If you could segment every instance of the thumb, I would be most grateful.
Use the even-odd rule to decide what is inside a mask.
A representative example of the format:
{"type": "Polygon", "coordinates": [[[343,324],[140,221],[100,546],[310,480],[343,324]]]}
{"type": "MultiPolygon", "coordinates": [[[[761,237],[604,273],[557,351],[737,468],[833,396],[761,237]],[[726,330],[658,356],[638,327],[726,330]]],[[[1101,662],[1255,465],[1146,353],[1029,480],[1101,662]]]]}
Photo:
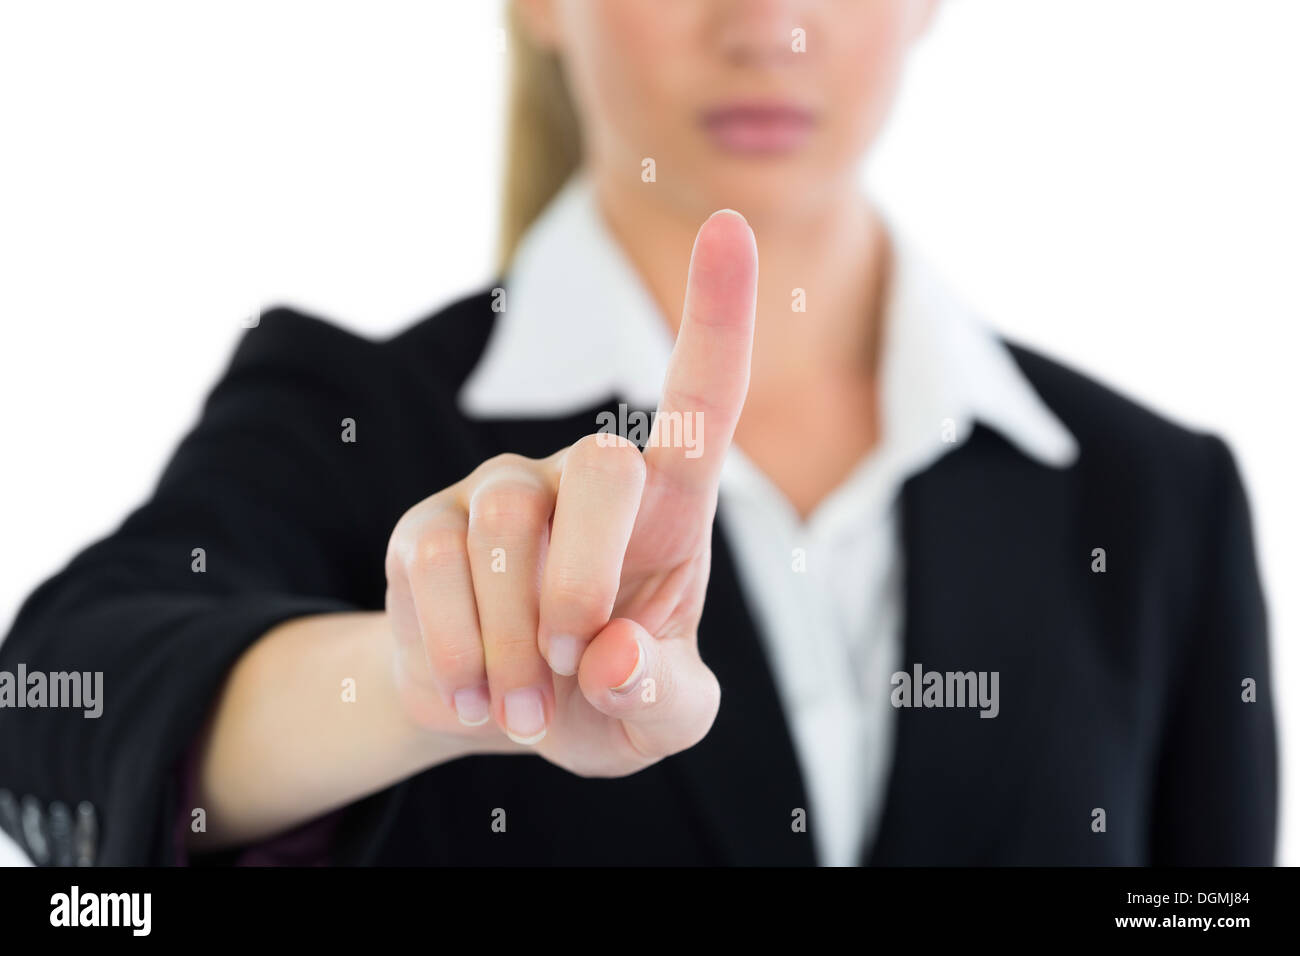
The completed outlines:
{"type": "Polygon", "coordinates": [[[694,638],[656,638],[637,623],[621,617],[610,622],[591,642],[581,661],[578,675],[579,687],[589,704],[606,716],[622,721],[630,744],[648,761],[656,761],[695,745],[708,733],[718,712],[721,691],[715,675],[700,658],[694,638]]]}

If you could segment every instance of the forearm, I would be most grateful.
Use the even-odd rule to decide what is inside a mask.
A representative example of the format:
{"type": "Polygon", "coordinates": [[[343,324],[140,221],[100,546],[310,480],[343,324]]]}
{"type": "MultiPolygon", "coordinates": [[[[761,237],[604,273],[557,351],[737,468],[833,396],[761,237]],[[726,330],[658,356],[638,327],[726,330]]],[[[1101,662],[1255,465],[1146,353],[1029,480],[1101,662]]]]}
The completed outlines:
{"type": "Polygon", "coordinates": [[[188,833],[189,848],[199,852],[257,841],[355,801],[429,767],[469,753],[469,740],[429,731],[414,724],[404,712],[396,694],[389,623],[384,613],[329,614],[297,619],[271,630],[245,653],[231,671],[199,748],[198,805],[206,811],[206,833],[188,833]]]}

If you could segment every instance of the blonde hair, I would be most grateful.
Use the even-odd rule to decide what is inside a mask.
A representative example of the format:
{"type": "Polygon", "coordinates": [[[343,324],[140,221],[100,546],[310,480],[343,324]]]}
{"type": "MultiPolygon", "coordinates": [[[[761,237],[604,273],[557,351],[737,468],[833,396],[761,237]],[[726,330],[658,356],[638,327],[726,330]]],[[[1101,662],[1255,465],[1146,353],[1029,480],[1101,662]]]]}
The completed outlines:
{"type": "Polygon", "coordinates": [[[497,265],[503,273],[509,265],[522,235],[580,164],[581,150],[579,124],[557,54],[536,45],[523,23],[517,4],[511,1],[506,10],[510,69],[501,214],[497,265]]]}

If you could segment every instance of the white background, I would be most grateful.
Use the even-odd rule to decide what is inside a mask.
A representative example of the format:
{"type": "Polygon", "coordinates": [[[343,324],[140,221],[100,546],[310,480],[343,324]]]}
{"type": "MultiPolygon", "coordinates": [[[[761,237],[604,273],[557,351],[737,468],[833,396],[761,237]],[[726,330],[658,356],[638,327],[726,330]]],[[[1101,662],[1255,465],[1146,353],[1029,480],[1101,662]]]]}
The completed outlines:
{"type": "MultiPolygon", "coordinates": [[[[23,596],[92,538],[106,532],[145,495],[240,334],[240,320],[268,302],[288,302],[376,335],[395,330],[490,277],[504,73],[496,1],[227,0],[217,5],[173,0],[5,0],[0,6],[0,380],[0,629],[6,630],[23,596]]],[[[1252,496],[1272,619],[1284,771],[1282,863],[1300,864],[1297,811],[1300,708],[1288,694],[1300,672],[1293,635],[1300,620],[1295,342],[1300,309],[1299,3],[1294,0],[952,0],[917,54],[903,99],[869,174],[884,202],[952,280],[1006,332],[1081,367],[1179,420],[1224,434],[1238,455],[1252,496]]]]}

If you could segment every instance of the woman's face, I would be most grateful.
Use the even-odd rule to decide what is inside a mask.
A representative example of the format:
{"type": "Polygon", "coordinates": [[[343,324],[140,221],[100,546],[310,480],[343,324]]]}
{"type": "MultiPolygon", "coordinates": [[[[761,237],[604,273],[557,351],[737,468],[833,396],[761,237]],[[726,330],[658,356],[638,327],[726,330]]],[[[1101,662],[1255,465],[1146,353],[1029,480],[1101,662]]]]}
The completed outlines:
{"type": "Polygon", "coordinates": [[[937,0],[524,0],[539,39],[559,49],[583,129],[587,162],[600,179],[647,190],[698,218],[719,207],[735,207],[751,217],[808,213],[820,202],[836,201],[855,185],[860,159],[880,129],[894,96],[905,54],[924,27],[937,0]],[[652,159],[654,182],[648,182],[648,161],[652,159]]]}

